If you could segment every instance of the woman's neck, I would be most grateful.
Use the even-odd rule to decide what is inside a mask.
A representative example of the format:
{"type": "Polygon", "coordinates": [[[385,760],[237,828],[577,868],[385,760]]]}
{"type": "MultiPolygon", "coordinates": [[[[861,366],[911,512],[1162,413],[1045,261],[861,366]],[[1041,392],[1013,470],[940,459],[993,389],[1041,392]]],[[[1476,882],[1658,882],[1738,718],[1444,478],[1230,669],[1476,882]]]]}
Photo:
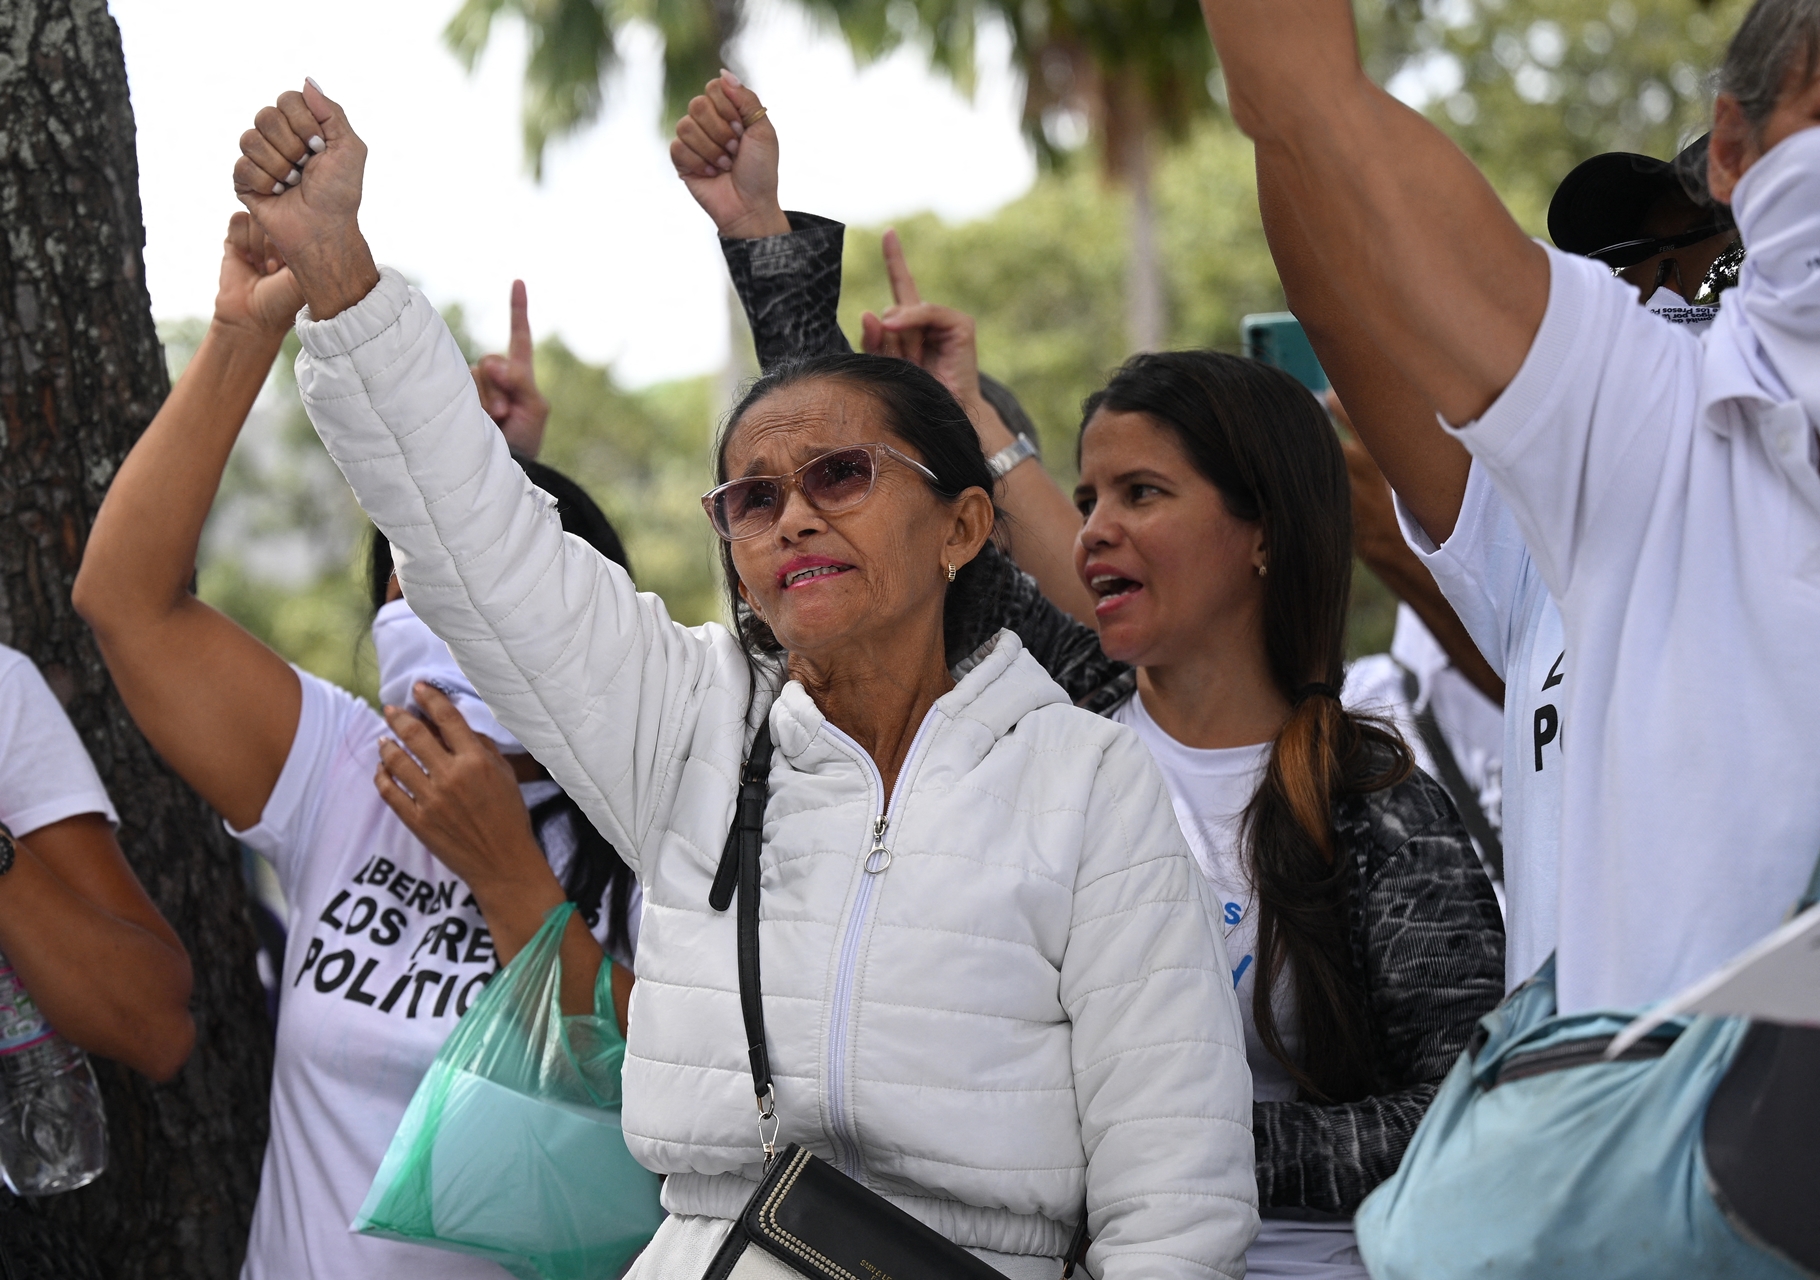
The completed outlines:
{"type": "Polygon", "coordinates": [[[1240,747],[1273,741],[1289,714],[1290,706],[1276,686],[1259,636],[1254,644],[1205,642],[1175,661],[1143,666],[1138,671],[1138,685],[1145,711],[1164,732],[1185,746],[1203,749],[1240,747]]]}
{"type": "Polygon", "coordinates": [[[855,740],[869,754],[881,773],[887,803],[917,732],[934,702],[955,686],[946,664],[938,631],[933,644],[908,645],[885,638],[881,644],[849,646],[821,661],[791,653],[787,666],[789,677],[800,682],[828,721],[855,740]]]}

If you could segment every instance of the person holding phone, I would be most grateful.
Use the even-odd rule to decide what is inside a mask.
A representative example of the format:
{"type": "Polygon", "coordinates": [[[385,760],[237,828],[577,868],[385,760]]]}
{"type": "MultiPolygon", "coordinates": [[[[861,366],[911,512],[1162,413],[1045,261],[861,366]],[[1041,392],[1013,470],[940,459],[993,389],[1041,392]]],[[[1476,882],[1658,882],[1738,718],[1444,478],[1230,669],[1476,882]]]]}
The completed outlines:
{"type": "MultiPolygon", "coordinates": [[[[884,247],[897,305],[862,322],[865,347],[928,367],[965,405],[984,449],[1003,468],[1002,501],[1014,519],[1016,556],[1045,565],[1041,583],[991,551],[996,624],[1014,628],[1077,704],[1133,728],[1163,772],[1175,816],[1217,901],[1253,1077],[1255,1164],[1263,1226],[1246,1259],[1249,1276],[1364,1280],[1348,1218],[1366,1194],[1390,1173],[1476,1022],[1502,995],[1502,931],[1497,904],[1471,844],[1437,784],[1415,769],[1395,732],[1340,705],[1338,690],[1351,567],[1348,474],[1325,410],[1289,375],[1251,360],[1197,351],[1134,356],[1087,404],[1078,439],[1081,475],[1072,506],[1043,468],[1017,448],[997,406],[983,394],[969,316],[921,301],[894,234],[884,247]],[[1099,635],[1047,596],[1089,599],[1099,635]],[[1068,590],[1052,589],[1056,564],[1070,564],[1068,590]]],[[[755,147],[732,126],[760,106],[749,88],[723,77],[694,100],[671,148],[676,170],[714,220],[761,353],[777,363],[847,346],[834,318],[839,292],[839,226],[777,208],[775,130],[755,147]]]]}

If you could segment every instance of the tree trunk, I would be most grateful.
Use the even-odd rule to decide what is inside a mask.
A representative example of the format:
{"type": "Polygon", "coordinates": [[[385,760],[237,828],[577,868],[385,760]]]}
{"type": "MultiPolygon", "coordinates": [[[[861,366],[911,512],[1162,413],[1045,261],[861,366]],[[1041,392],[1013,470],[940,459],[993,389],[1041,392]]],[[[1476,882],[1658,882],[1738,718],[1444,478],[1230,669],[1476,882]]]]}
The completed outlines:
{"type": "Polygon", "coordinates": [[[1157,221],[1152,192],[1156,125],[1147,87],[1137,69],[1129,69],[1103,78],[1096,113],[1102,136],[1107,174],[1131,197],[1129,243],[1126,264],[1126,330],[1129,349],[1135,352],[1161,349],[1167,338],[1166,301],[1157,244],[1157,221]]]}
{"type": "Polygon", "coordinates": [[[188,947],[195,969],[196,1049],[177,1080],[159,1087],[112,1063],[96,1061],[110,1132],[110,1169],[88,1188],[29,1205],[13,1201],[0,1212],[0,1243],[9,1244],[17,1278],[93,1273],[66,1252],[90,1248],[102,1274],[112,1277],[231,1277],[240,1267],[265,1139],[271,1048],[238,859],[217,818],[152,754],[114,692],[96,647],[70,606],[70,590],[94,515],[115,469],[169,390],[144,279],[134,130],[119,34],[102,0],[0,0],[0,345],[0,640],[31,656],[65,704],[121,813],[120,842],[140,879],[188,947]]]}
{"type": "Polygon", "coordinates": [[[1133,162],[1122,176],[1131,199],[1130,234],[1126,271],[1127,338],[1133,352],[1160,350],[1167,342],[1164,289],[1157,243],[1157,220],[1152,191],[1153,138],[1147,130],[1134,149],[1133,162]]]}

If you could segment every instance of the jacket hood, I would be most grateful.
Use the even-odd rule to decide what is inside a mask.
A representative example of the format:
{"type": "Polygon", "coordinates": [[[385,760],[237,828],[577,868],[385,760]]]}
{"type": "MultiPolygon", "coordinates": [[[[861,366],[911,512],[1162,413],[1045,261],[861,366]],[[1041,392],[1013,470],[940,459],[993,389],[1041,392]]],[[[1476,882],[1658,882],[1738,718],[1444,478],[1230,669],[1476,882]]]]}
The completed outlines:
{"type": "MultiPolygon", "coordinates": [[[[934,703],[928,715],[952,723],[965,722],[975,727],[980,737],[977,750],[982,758],[996,742],[1014,730],[1023,717],[1044,706],[1069,703],[1066,695],[1024,648],[1016,633],[1003,629],[954,670],[958,684],[934,703]]],[[[800,682],[791,679],[780,691],[770,712],[773,737],[777,750],[796,768],[811,767],[816,753],[811,751],[828,720],[800,682]]]]}

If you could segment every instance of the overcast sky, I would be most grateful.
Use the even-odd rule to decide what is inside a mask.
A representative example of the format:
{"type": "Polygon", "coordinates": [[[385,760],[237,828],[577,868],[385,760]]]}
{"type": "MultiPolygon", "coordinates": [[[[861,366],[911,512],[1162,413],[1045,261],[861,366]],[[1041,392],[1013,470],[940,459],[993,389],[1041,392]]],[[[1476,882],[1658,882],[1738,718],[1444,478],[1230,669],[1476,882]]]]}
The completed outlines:
{"type": "MultiPolygon", "coordinates": [[[[110,0],[123,37],[137,123],[149,286],[159,318],[207,315],[211,306],[225,221],[236,208],[230,180],[238,139],[257,109],[310,74],[343,105],[370,148],[362,223],[379,259],[412,276],[438,305],[461,302],[480,341],[503,344],[509,281],[526,278],[535,332],[556,333],[587,358],[608,362],[632,386],[718,369],[727,357],[726,279],[710,224],[674,177],[657,119],[658,71],[656,41],[634,30],[622,44],[624,62],[601,123],[548,151],[541,185],[525,174],[517,125],[524,41],[515,21],[501,21],[483,64],[471,78],[442,44],[439,33],[460,0],[313,0],[305,5],[258,0],[110,0]]],[[[979,90],[970,104],[908,51],[858,72],[839,38],[811,27],[789,0],[752,0],[737,69],[766,100],[783,142],[783,203],[856,223],[872,223],[926,208],[959,220],[985,214],[1028,189],[1035,167],[1017,129],[1018,85],[1006,69],[1006,42],[994,31],[983,44],[979,90]]]]}

